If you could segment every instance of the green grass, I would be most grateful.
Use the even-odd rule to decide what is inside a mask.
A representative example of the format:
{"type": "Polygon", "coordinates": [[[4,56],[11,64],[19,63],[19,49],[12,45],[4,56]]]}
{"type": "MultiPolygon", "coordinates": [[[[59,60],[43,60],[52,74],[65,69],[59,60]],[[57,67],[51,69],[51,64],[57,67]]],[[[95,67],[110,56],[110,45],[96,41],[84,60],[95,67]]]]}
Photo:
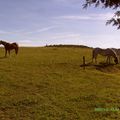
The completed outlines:
{"type": "MultiPolygon", "coordinates": [[[[91,49],[85,48],[71,48],[48,47],[44,48],[20,48],[18,56],[15,56],[13,51],[10,57],[2,58],[4,55],[4,49],[0,47],[0,120],[120,120],[120,111],[103,111],[99,112],[95,111],[95,108],[120,108],[120,69],[119,65],[112,66],[99,69],[96,68],[96,66],[89,66],[84,70],[80,66],[82,63],[82,58],[84,54],[87,62],[91,62],[91,49]]],[[[105,59],[99,56],[99,61],[103,61],[105,59]]]]}

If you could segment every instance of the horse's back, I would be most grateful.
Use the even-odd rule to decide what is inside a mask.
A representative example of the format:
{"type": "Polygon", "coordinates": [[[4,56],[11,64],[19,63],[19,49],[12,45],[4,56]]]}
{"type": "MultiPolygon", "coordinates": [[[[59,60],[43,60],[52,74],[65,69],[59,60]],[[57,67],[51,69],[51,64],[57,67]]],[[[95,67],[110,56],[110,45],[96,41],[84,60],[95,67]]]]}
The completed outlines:
{"type": "Polygon", "coordinates": [[[116,57],[117,57],[117,53],[116,49],[111,48],[107,48],[106,51],[108,54],[109,55],[116,57]]]}
{"type": "Polygon", "coordinates": [[[102,50],[101,48],[94,48],[93,51],[93,53],[96,53],[102,50]]]}
{"type": "Polygon", "coordinates": [[[92,52],[92,58],[96,58],[99,53],[100,53],[101,49],[102,48],[94,48],[92,52]]]}
{"type": "Polygon", "coordinates": [[[103,54],[104,56],[104,53],[105,49],[98,48],[94,48],[93,51],[94,56],[95,55],[99,54],[103,54]]]}
{"type": "Polygon", "coordinates": [[[15,42],[13,43],[11,44],[17,46],[19,45],[15,42]]]}
{"type": "Polygon", "coordinates": [[[112,48],[117,54],[119,57],[120,55],[120,49],[112,48]]]}
{"type": "Polygon", "coordinates": [[[115,51],[116,50],[114,50],[111,48],[104,49],[100,48],[94,48],[93,51],[93,55],[95,55],[99,54],[105,56],[116,56],[117,55],[115,51]]]}

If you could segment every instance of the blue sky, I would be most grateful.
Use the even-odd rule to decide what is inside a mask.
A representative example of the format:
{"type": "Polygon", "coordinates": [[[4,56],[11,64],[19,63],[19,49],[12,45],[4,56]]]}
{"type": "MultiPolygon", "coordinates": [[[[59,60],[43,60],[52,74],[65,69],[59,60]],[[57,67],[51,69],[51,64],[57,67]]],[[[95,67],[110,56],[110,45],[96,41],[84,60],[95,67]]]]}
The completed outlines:
{"type": "Polygon", "coordinates": [[[120,38],[119,33],[120,31],[110,25],[108,26],[105,25],[106,20],[112,17],[114,12],[114,10],[109,9],[105,9],[90,7],[87,9],[82,9],[82,5],[83,5],[85,1],[83,0],[0,0],[0,39],[5,40],[9,42],[16,42],[22,46],[41,46],[53,44],[81,44],[90,46],[95,47],[100,47],[104,48],[109,47],[115,47],[119,48],[120,46],[120,38]]]}

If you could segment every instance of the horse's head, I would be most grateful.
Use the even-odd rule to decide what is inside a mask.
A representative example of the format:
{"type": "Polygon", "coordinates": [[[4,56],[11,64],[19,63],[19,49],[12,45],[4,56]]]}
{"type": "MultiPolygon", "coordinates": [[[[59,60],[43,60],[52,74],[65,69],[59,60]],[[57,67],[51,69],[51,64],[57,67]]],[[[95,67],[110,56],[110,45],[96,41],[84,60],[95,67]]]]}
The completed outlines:
{"type": "Polygon", "coordinates": [[[2,42],[2,40],[0,40],[0,45],[2,42]]]}
{"type": "Polygon", "coordinates": [[[4,41],[0,40],[0,44],[2,44],[2,42],[4,41]]]}
{"type": "Polygon", "coordinates": [[[119,58],[115,57],[114,61],[117,65],[118,63],[118,59],[119,58]]]}
{"type": "Polygon", "coordinates": [[[6,42],[2,40],[0,40],[0,45],[3,44],[1,45],[6,45],[7,42],[6,42]]]}

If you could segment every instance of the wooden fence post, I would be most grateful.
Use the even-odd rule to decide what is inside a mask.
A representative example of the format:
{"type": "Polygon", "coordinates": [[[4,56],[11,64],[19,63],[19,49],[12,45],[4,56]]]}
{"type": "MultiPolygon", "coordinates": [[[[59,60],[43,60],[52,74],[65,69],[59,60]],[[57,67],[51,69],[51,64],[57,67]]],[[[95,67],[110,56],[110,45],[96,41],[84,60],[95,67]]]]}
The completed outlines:
{"type": "Polygon", "coordinates": [[[83,68],[85,71],[85,56],[83,56],[83,68]]]}

